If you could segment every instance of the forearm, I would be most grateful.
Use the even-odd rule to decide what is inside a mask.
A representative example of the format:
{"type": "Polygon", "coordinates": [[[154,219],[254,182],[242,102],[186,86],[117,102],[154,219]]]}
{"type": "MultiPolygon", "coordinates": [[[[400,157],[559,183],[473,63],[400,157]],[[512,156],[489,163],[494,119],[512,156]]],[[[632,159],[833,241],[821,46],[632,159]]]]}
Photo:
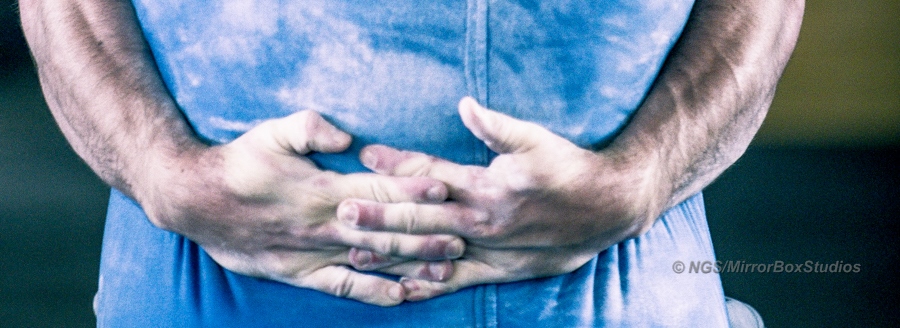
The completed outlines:
{"type": "Polygon", "coordinates": [[[152,177],[159,165],[173,155],[202,145],[194,136],[162,83],[151,55],[137,24],[130,2],[112,0],[94,1],[54,1],[22,0],[20,4],[23,28],[34,57],[47,103],[62,131],[74,149],[105,182],[136,199],[150,193],[141,189],[150,185],[141,177],[152,177]]]}
{"type": "Polygon", "coordinates": [[[683,201],[704,188],[742,155],[762,123],[774,96],[775,88],[797,40],[804,5],[802,0],[762,1],[701,0],[696,3],[685,31],[673,50],[654,86],[631,122],[609,148],[634,159],[651,160],[661,163],[658,210],[662,211],[683,201]]]}

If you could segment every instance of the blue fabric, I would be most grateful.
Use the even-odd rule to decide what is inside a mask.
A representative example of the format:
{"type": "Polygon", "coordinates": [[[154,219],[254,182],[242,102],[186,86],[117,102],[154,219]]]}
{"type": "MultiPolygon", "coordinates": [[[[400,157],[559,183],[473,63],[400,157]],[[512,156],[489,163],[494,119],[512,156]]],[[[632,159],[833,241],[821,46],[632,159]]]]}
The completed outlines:
{"type": "MultiPolygon", "coordinates": [[[[199,135],[212,143],[226,143],[265,119],[278,118],[303,109],[314,109],[355,138],[351,149],[341,154],[313,154],[314,161],[325,169],[348,173],[363,170],[357,159],[359,148],[375,142],[429,153],[460,163],[486,165],[495,155],[463,127],[454,106],[462,96],[471,95],[489,107],[540,124],[586,148],[601,148],[624,126],[642,100],[683,27],[691,7],[691,1],[393,1],[385,4],[366,1],[165,1],[135,0],[138,17],[167,86],[199,135]]],[[[113,190],[104,238],[100,283],[95,306],[100,326],[227,326],[252,327],[325,326],[495,327],[540,326],[727,326],[720,280],[716,274],[677,274],[672,271],[673,261],[715,261],[699,194],[667,212],[646,235],[613,246],[572,274],[514,283],[471,287],[436,299],[384,308],[229,272],[216,265],[195,243],[150,225],[138,204],[113,190]]]]}

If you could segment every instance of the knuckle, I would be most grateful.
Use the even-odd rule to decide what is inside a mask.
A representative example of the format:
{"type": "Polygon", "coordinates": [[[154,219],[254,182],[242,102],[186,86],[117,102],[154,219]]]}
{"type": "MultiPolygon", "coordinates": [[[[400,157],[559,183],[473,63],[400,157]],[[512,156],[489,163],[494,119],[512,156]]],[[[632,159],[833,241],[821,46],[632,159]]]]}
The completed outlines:
{"type": "Polygon", "coordinates": [[[494,239],[500,236],[499,229],[493,226],[484,224],[482,225],[478,225],[471,227],[470,234],[472,238],[481,239],[494,239]]]}
{"type": "Polygon", "coordinates": [[[421,172],[425,175],[430,176],[434,173],[433,171],[441,164],[441,160],[436,157],[430,156],[423,156],[424,163],[422,169],[425,171],[421,172]]]}
{"type": "Polygon", "coordinates": [[[265,252],[261,254],[257,254],[255,264],[249,270],[253,272],[251,275],[281,280],[292,277],[297,274],[297,268],[292,263],[286,254],[274,252],[265,252]]]}
{"type": "Polygon", "coordinates": [[[351,294],[353,290],[354,286],[354,281],[351,277],[350,272],[344,272],[340,278],[335,280],[335,283],[332,284],[327,292],[328,292],[338,297],[344,298],[348,298],[351,294]]]}
{"type": "Polygon", "coordinates": [[[299,226],[292,229],[289,237],[296,241],[296,244],[301,247],[329,245],[338,244],[344,240],[343,236],[344,232],[341,228],[333,224],[318,224],[318,222],[311,222],[311,226],[299,226]]]}
{"type": "Polygon", "coordinates": [[[294,131],[298,132],[293,134],[296,139],[294,142],[304,144],[311,140],[318,130],[321,128],[320,117],[316,112],[309,110],[303,110],[287,117],[283,122],[282,129],[286,129],[289,131],[294,131]]]}
{"type": "Polygon", "coordinates": [[[439,160],[435,157],[424,155],[418,155],[407,152],[403,152],[406,158],[397,168],[397,172],[403,175],[417,177],[427,177],[433,175],[433,171],[438,164],[439,166],[439,160]]]}
{"type": "Polygon", "coordinates": [[[302,126],[306,128],[312,128],[315,120],[315,116],[317,116],[315,112],[310,110],[301,110],[289,116],[288,119],[292,121],[291,124],[297,124],[298,126],[302,126]]]}
{"type": "Polygon", "coordinates": [[[384,185],[376,180],[368,184],[368,191],[373,200],[380,202],[395,202],[394,197],[392,197],[392,193],[388,190],[389,188],[384,185]]]}
{"type": "Polygon", "coordinates": [[[393,236],[386,240],[384,247],[384,251],[380,254],[395,255],[399,255],[402,250],[402,242],[399,237],[393,236]]]}
{"type": "Polygon", "coordinates": [[[365,243],[370,246],[370,251],[374,253],[383,254],[389,254],[394,247],[395,241],[393,236],[389,237],[380,237],[368,239],[365,243]]]}
{"type": "Polygon", "coordinates": [[[261,271],[268,271],[268,275],[281,278],[284,277],[290,277],[294,275],[294,271],[292,266],[288,265],[287,262],[278,259],[266,265],[268,268],[260,268],[261,271]]]}
{"type": "Polygon", "coordinates": [[[480,239],[487,239],[499,237],[502,232],[504,227],[493,220],[489,212],[477,211],[468,211],[464,215],[464,222],[469,223],[463,225],[463,229],[467,229],[468,234],[472,237],[480,239]]]}
{"type": "Polygon", "coordinates": [[[408,203],[406,204],[399,204],[396,206],[400,208],[400,214],[399,216],[402,221],[403,228],[405,233],[410,234],[418,231],[419,225],[419,221],[420,211],[415,204],[408,203]]]}
{"type": "Polygon", "coordinates": [[[245,135],[252,136],[259,136],[255,134],[262,132],[270,133],[276,129],[277,124],[277,120],[267,120],[258,124],[245,135]]]}
{"type": "Polygon", "coordinates": [[[344,177],[337,173],[332,171],[320,171],[307,178],[303,181],[306,193],[298,196],[305,204],[323,206],[335,206],[346,198],[352,198],[352,192],[348,192],[347,185],[348,181],[344,177]]]}
{"type": "Polygon", "coordinates": [[[526,162],[509,155],[500,155],[494,161],[489,169],[492,173],[491,176],[496,176],[500,177],[502,185],[512,192],[524,192],[532,190],[541,185],[540,182],[543,178],[536,175],[526,162]]]}
{"type": "Polygon", "coordinates": [[[481,170],[463,170],[462,173],[463,175],[459,181],[463,181],[464,185],[465,186],[480,187],[485,185],[485,176],[481,170]]]}

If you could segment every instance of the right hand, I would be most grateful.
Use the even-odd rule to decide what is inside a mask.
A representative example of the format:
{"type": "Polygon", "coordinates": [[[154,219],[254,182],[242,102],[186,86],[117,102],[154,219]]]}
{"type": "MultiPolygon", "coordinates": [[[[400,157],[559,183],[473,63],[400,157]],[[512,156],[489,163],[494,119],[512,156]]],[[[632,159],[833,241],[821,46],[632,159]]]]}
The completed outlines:
{"type": "Polygon", "coordinates": [[[152,223],[162,228],[181,234],[196,242],[221,266],[237,273],[274,280],[368,303],[386,306],[399,304],[405,297],[402,286],[395,281],[351,270],[348,261],[350,248],[356,248],[411,260],[382,271],[405,276],[437,281],[448,278],[453,270],[450,261],[463,255],[464,243],[460,238],[448,235],[412,235],[399,233],[355,230],[336,220],[337,205],[346,198],[358,198],[390,203],[407,202],[441,202],[447,198],[447,187],[436,179],[417,177],[392,177],[366,173],[344,175],[319,169],[304,155],[313,151],[327,153],[339,152],[349,148],[351,137],[330,124],[314,111],[303,111],[283,118],[263,122],[229,144],[197,149],[172,156],[175,160],[162,160],[148,164],[151,187],[140,200],[152,223]]]}

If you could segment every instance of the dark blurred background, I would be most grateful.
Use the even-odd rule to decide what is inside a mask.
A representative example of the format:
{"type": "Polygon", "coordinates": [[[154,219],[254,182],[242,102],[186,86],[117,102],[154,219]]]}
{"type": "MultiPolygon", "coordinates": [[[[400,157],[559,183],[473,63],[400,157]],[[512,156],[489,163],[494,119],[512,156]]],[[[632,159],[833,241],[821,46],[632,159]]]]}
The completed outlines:
{"type": "MultiPolygon", "coordinates": [[[[900,2],[893,0],[837,1],[808,1],[800,42],[781,83],[776,99],[762,130],[744,157],[706,190],[707,210],[718,259],[752,263],[807,262],[860,264],[860,273],[721,273],[726,293],[756,306],[770,327],[893,326],[900,318],[896,308],[898,292],[896,219],[900,218],[900,159],[900,2]]],[[[108,190],[66,144],[46,107],[20,30],[14,1],[4,0],[0,2],[0,327],[93,327],[91,304],[98,272],[100,245],[108,190]]]]}

